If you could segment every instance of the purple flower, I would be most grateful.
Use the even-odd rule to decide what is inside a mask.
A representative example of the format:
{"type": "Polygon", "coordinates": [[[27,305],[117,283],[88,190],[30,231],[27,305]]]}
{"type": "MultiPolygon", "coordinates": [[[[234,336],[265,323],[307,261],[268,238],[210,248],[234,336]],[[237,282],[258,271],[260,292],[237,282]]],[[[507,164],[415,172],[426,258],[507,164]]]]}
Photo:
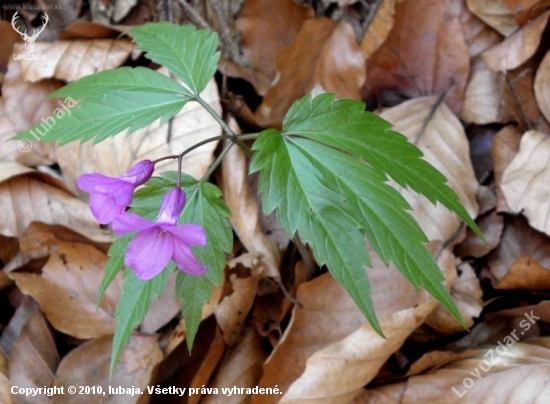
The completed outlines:
{"type": "Polygon", "coordinates": [[[137,277],[142,280],[149,280],[162,271],[172,259],[179,269],[192,275],[201,275],[206,272],[206,268],[196,260],[190,248],[192,246],[206,246],[206,232],[201,226],[194,224],[176,225],[185,204],[185,195],[180,188],[175,188],[167,193],[164,198],[156,221],[150,221],[132,213],[122,213],[112,222],[112,229],[117,235],[123,236],[131,232],[138,232],[129,245],[125,257],[125,264],[134,271],[137,277]]]}
{"type": "Polygon", "coordinates": [[[82,175],[77,181],[77,186],[83,191],[91,194],[89,201],[90,208],[97,222],[101,224],[107,224],[111,222],[129,206],[132,200],[133,193],[136,187],[145,183],[152,175],[154,168],[154,164],[149,160],[143,160],[131,167],[127,173],[120,177],[110,177],[96,173],[82,175]]]}

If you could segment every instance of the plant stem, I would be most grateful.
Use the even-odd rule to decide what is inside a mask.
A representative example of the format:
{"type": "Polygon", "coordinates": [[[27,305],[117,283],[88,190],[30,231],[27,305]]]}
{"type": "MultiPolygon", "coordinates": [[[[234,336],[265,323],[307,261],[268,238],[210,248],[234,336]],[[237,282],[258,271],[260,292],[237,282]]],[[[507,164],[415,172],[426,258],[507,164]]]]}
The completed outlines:
{"type": "Polygon", "coordinates": [[[218,122],[226,134],[231,137],[232,142],[237,144],[240,148],[241,147],[247,156],[251,159],[252,153],[250,149],[244,142],[244,141],[239,138],[228,125],[216,112],[209,104],[200,97],[200,95],[196,95],[195,100],[208,111],[211,116],[218,122]]]}
{"type": "Polygon", "coordinates": [[[221,162],[225,156],[229,151],[234,144],[235,144],[233,140],[231,139],[226,145],[216,159],[210,166],[208,170],[200,180],[199,182],[202,182],[207,180],[221,162]]]}
{"type": "MultiPolygon", "coordinates": [[[[214,141],[223,140],[229,140],[233,141],[233,137],[226,135],[218,135],[220,136],[215,136],[204,140],[200,142],[199,142],[185,150],[183,152],[176,156],[173,157],[175,158],[182,158],[187,154],[192,151],[206,144],[214,141]]],[[[164,159],[168,158],[166,157],[167,158],[162,158],[164,159]]]]}

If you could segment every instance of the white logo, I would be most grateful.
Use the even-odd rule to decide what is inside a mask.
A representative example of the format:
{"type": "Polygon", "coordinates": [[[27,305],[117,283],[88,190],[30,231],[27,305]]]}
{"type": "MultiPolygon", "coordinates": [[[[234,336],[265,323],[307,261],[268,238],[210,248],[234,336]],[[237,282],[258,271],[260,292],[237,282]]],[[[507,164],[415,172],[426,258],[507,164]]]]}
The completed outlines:
{"type": "Polygon", "coordinates": [[[37,29],[34,29],[32,36],[27,35],[27,30],[22,33],[16,25],[16,20],[19,12],[17,10],[12,19],[11,23],[14,30],[20,34],[22,38],[25,42],[25,47],[27,54],[31,54],[34,48],[35,42],[38,36],[45,28],[49,20],[48,15],[44,13],[45,19],[41,28],[37,29]]]}

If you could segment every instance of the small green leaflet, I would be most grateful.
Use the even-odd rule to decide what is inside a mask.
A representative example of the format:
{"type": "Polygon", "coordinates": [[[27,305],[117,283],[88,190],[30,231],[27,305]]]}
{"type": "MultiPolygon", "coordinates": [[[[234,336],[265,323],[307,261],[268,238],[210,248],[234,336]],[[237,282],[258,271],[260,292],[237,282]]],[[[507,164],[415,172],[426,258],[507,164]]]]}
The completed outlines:
{"type": "Polygon", "coordinates": [[[110,377],[112,378],[116,365],[124,347],[130,337],[135,326],[143,321],[154,298],[160,296],[165,288],[168,275],[168,271],[163,271],[151,280],[145,281],[138,279],[130,269],[125,269],[124,274],[124,283],[121,295],[118,302],[115,314],[117,320],[115,332],[113,339],[113,347],[110,366],[110,377]]]}
{"type": "Polygon", "coordinates": [[[146,68],[120,68],[85,77],[52,93],[49,97],[67,97],[80,103],[75,107],[67,110],[60,107],[46,121],[49,125],[42,123],[27,131],[17,135],[14,139],[41,140],[45,142],[58,141],[60,145],[76,140],[87,141],[92,139],[97,143],[128,129],[128,135],[160,119],[162,124],[179,112],[184,105],[191,99],[186,89],[166,76],[146,68]]]}
{"type": "Polygon", "coordinates": [[[290,238],[298,232],[302,240],[310,245],[319,264],[326,264],[333,275],[348,291],[375,330],[382,335],[374,310],[365,269],[370,263],[365,243],[365,236],[374,250],[386,264],[392,262],[415,287],[423,287],[436,298],[463,324],[459,311],[442,283],[444,277],[425,245],[428,240],[409,212],[410,206],[396,190],[386,183],[388,174],[399,183],[404,183],[420,193],[428,193],[431,201],[440,201],[457,213],[475,230],[479,231],[442,175],[433,166],[421,159],[422,153],[401,135],[389,130],[390,125],[379,117],[365,112],[363,104],[352,100],[335,101],[333,95],[325,94],[314,98],[308,96],[293,105],[285,118],[282,132],[272,129],[263,132],[253,146],[255,152],[251,164],[251,172],[260,171],[260,188],[265,214],[276,210],[278,219],[290,238]],[[436,182],[436,187],[427,181],[423,177],[436,182]],[[387,133],[388,143],[381,141],[387,133]]]}
{"type": "Polygon", "coordinates": [[[130,32],[139,48],[145,51],[147,57],[159,64],[163,65],[180,78],[189,88],[192,94],[196,96],[202,92],[216,71],[220,55],[217,51],[218,43],[218,35],[202,28],[198,30],[190,25],[180,26],[164,22],[143,25],[131,29],[130,32]]]}
{"type": "MultiPolygon", "coordinates": [[[[187,201],[179,223],[195,223],[204,227],[207,234],[207,245],[203,248],[194,248],[193,251],[198,260],[206,266],[208,270],[204,276],[192,276],[181,272],[178,276],[176,284],[176,294],[182,302],[182,310],[185,319],[187,334],[187,344],[190,351],[200,323],[203,304],[210,300],[213,286],[220,286],[226,261],[225,252],[231,251],[233,244],[233,235],[232,228],[228,219],[231,213],[221,198],[221,190],[211,183],[197,181],[193,177],[182,174],[182,189],[186,192],[187,201]]],[[[153,220],[157,213],[163,197],[176,183],[177,176],[176,172],[166,172],[160,177],[155,177],[149,180],[145,187],[135,192],[132,212],[153,220]]]]}

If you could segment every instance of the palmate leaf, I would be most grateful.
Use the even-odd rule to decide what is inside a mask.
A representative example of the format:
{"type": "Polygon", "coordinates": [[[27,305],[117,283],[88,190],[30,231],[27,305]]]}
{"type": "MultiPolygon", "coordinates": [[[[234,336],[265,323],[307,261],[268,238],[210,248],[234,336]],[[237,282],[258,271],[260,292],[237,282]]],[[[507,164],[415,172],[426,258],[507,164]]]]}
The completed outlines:
{"type": "Polygon", "coordinates": [[[209,80],[213,77],[216,70],[220,55],[217,51],[218,41],[218,35],[203,29],[198,30],[190,25],[179,26],[165,22],[148,24],[133,28],[130,31],[139,48],[146,52],[146,56],[155,62],[165,66],[185,83],[194,95],[199,95],[204,89],[209,80]]]}
{"type": "Polygon", "coordinates": [[[121,68],[86,77],[51,94],[50,97],[70,97],[79,103],[77,107],[67,110],[61,108],[47,120],[48,124],[42,123],[27,131],[17,135],[14,139],[41,140],[45,142],[58,141],[60,145],[76,140],[86,141],[94,139],[95,144],[127,129],[129,134],[160,119],[162,124],[179,112],[191,98],[186,89],[174,81],[159,73],[145,68],[121,68]]]}
{"type": "Polygon", "coordinates": [[[425,245],[428,240],[409,212],[410,206],[398,192],[386,183],[388,174],[421,193],[427,192],[432,201],[442,200],[478,231],[473,221],[461,205],[453,191],[445,183],[445,177],[429,164],[421,159],[422,153],[401,135],[388,130],[390,126],[385,120],[364,112],[362,103],[350,100],[335,101],[333,95],[322,95],[315,98],[307,97],[293,105],[284,121],[282,133],[272,129],[263,132],[253,146],[255,152],[251,164],[251,171],[260,171],[260,188],[265,214],[276,210],[278,219],[289,237],[299,234],[302,240],[310,245],[319,264],[326,264],[333,275],[348,291],[375,330],[382,333],[374,312],[369,283],[364,269],[370,265],[364,237],[386,264],[393,263],[415,287],[423,287],[435,297],[464,325],[459,312],[442,283],[444,277],[425,245]],[[409,161],[418,172],[411,172],[401,160],[409,161]],[[425,177],[437,182],[437,188],[425,183],[425,177]],[[389,140],[387,144],[380,140],[387,131],[389,140]],[[386,169],[387,164],[394,164],[400,169],[386,169]],[[375,151],[366,151],[370,146],[375,151]],[[377,141],[369,140],[372,135],[377,141]]]}

